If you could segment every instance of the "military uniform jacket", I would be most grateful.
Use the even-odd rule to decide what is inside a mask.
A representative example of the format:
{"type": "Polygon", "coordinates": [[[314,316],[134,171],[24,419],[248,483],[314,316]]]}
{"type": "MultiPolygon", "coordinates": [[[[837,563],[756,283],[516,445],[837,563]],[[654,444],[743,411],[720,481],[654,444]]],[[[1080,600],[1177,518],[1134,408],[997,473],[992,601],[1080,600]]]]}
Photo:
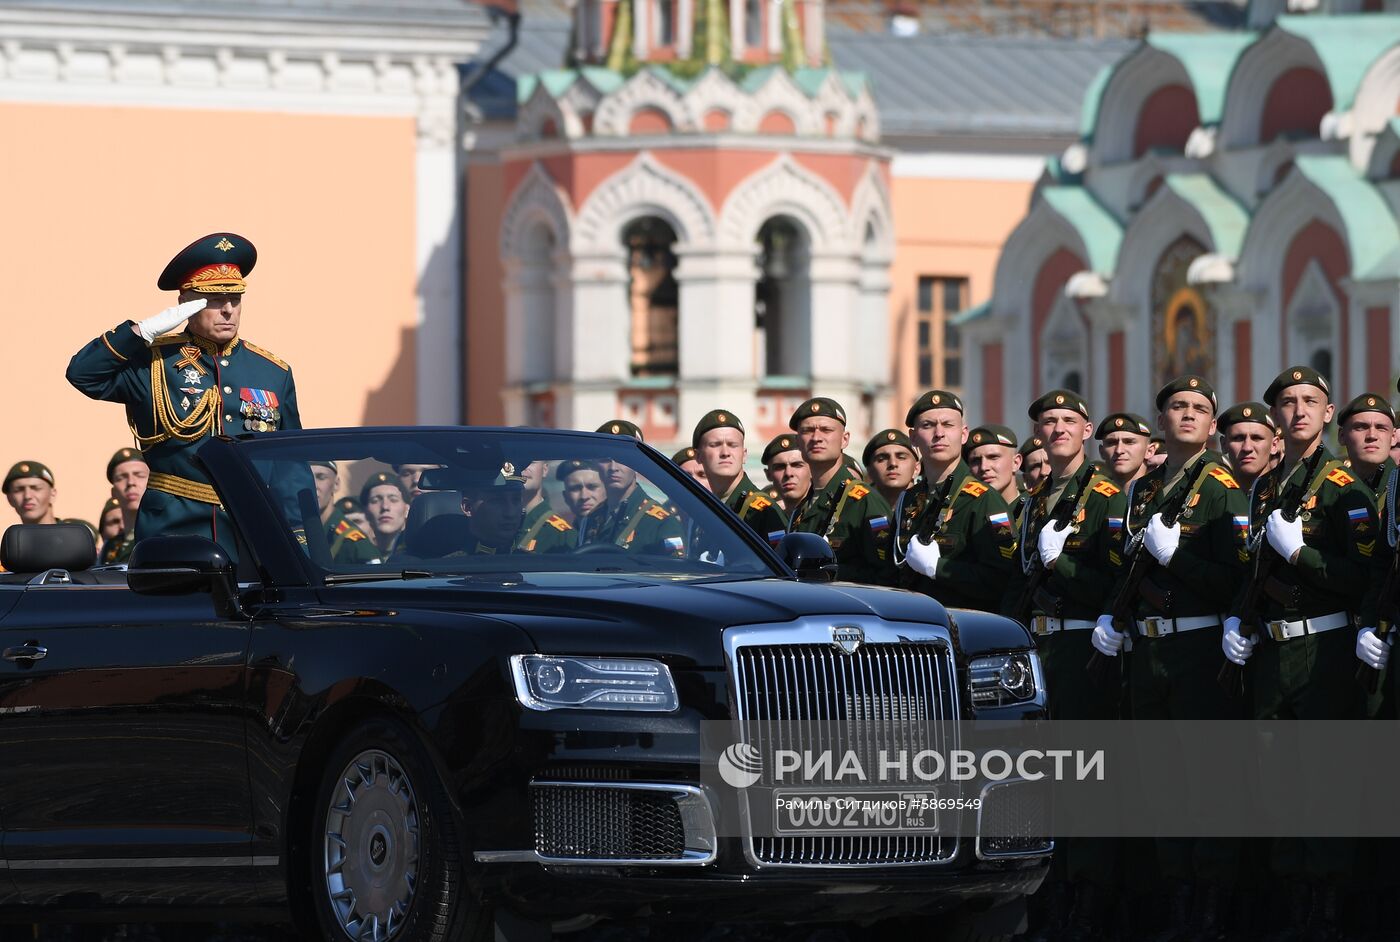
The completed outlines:
{"type": "Polygon", "coordinates": [[[959,461],[942,483],[932,486],[922,477],[913,488],[900,494],[894,513],[895,523],[893,562],[897,566],[896,585],[929,594],[946,606],[998,611],[1005,586],[1015,573],[1016,540],[1009,508],[1001,494],[974,479],[967,463],[959,461]],[[924,576],[903,563],[909,540],[914,534],[926,541],[931,534],[941,549],[934,580],[924,576]]]}
{"type": "Polygon", "coordinates": [[[843,467],[824,488],[811,490],[794,511],[789,522],[788,531],[815,533],[824,537],[831,544],[838,566],[838,579],[876,585],[893,584],[889,561],[891,529],[889,505],[881,495],[853,476],[843,467]]]}
{"type": "MultiPolygon", "coordinates": [[[[1111,590],[1122,566],[1123,534],[1122,522],[1126,509],[1126,496],[1116,484],[1096,472],[1087,459],[1066,485],[1059,501],[1070,501],[1075,510],[1071,517],[1072,531],[1056,564],[1044,582],[1033,607],[1033,613],[1052,617],[1094,621],[1106,610],[1111,590]]],[[[1024,512],[1029,518],[1018,540],[1017,558],[1020,563],[1014,580],[1003,597],[1005,606],[1014,606],[1026,576],[1024,566],[1037,550],[1039,533],[1053,514],[1048,500],[1057,483],[1048,477],[1030,494],[1024,512]]]]}
{"type": "MultiPolygon", "coordinates": [[[[1239,585],[1247,578],[1248,496],[1215,452],[1205,451],[1188,463],[1175,482],[1167,480],[1167,467],[1164,463],[1131,483],[1127,492],[1128,510],[1123,526],[1129,541],[1152,517],[1185,497],[1187,503],[1177,520],[1181,539],[1168,567],[1153,566],[1144,578],[1135,605],[1137,616],[1185,617],[1226,614],[1239,585]]],[[[1124,560],[1124,576],[1130,561],[1124,560]]]]}
{"type": "Polygon", "coordinates": [[[542,500],[524,514],[521,529],[516,541],[516,549],[523,552],[544,553],[570,549],[575,546],[578,535],[574,528],[565,518],[553,512],[548,502],[542,500]]]}
{"type": "MultiPolygon", "coordinates": [[[[1382,559],[1381,566],[1384,571],[1396,566],[1396,549],[1390,545],[1390,535],[1397,524],[1397,508],[1391,503],[1389,495],[1391,479],[1400,473],[1392,459],[1388,459],[1367,483],[1376,496],[1380,536],[1377,540],[1375,554],[1382,559]]],[[[1391,631],[1395,628],[1395,617],[1400,614],[1400,606],[1395,595],[1397,582],[1387,587],[1388,573],[1383,572],[1375,581],[1361,608],[1361,626],[1379,627],[1384,622],[1391,631]],[[1382,593],[1389,587],[1391,594],[1389,598],[1383,598],[1382,593]]]]}
{"type": "MultiPolygon", "coordinates": [[[[1375,494],[1320,445],[1325,454],[1307,488],[1302,516],[1304,544],[1295,565],[1278,564],[1263,587],[1262,618],[1294,621],[1340,612],[1361,613],[1366,594],[1383,575],[1385,537],[1378,522],[1375,494]]],[[[1257,480],[1250,497],[1251,526],[1263,529],[1282,492],[1290,490],[1306,471],[1306,462],[1299,461],[1285,471],[1282,466],[1257,480]]],[[[1258,552],[1274,552],[1263,544],[1258,552]]]]}
{"type": "Polygon", "coordinates": [[[610,542],[629,550],[645,553],[680,557],[684,555],[685,546],[679,519],[656,502],[646,497],[639,486],[634,485],[629,495],[615,506],[605,505],[589,516],[584,523],[583,544],[603,543],[610,542]]]}
{"type": "Polygon", "coordinates": [[[161,533],[196,533],[223,538],[213,511],[218,509],[218,497],[193,459],[199,447],[210,437],[302,428],[291,367],[271,353],[237,338],[222,347],[186,332],[161,337],[148,347],[128,320],[91,341],[72,358],[66,374],[70,383],[90,398],[123,403],[131,430],[152,474],[138,514],[137,537],[161,533]]]}
{"type": "Polygon", "coordinates": [[[348,520],[337,507],[333,507],[325,525],[326,538],[331,558],[338,563],[365,563],[374,562],[379,559],[379,553],[373,541],[362,531],[348,520]]]}
{"type": "Polygon", "coordinates": [[[105,541],[100,549],[99,558],[101,565],[113,565],[128,562],[136,541],[134,528],[125,530],[120,534],[105,541]]]}
{"type": "Polygon", "coordinates": [[[771,544],[776,544],[787,531],[787,518],[777,503],[761,492],[746,474],[742,474],[728,496],[723,499],[727,506],[737,514],[739,518],[763,539],[771,544]]]}

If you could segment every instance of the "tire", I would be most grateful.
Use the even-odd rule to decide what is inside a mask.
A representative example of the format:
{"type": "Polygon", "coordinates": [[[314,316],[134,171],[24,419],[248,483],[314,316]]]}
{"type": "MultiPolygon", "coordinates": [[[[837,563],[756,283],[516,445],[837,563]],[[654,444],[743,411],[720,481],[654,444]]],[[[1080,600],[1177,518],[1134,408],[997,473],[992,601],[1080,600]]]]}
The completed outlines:
{"type": "Polygon", "coordinates": [[[313,909],[321,937],[332,942],[480,942],[493,934],[492,914],[466,889],[463,854],[445,790],[420,741],[401,723],[388,717],[368,719],[349,731],[328,755],[314,801],[308,850],[313,909]]]}

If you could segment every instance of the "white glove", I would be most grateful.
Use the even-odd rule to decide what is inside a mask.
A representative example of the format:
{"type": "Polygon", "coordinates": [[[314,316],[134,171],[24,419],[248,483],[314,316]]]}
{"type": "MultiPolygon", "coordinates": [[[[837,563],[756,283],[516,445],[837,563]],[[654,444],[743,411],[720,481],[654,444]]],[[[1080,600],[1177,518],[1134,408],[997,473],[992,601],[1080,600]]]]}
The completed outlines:
{"type": "Polygon", "coordinates": [[[931,540],[927,543],[922,542],[917,536],[911,536],[904,558],[911,569],[929,578],[935,578],[938,563],[941,557],[940,547],[936,540],[931,540]]]}
{"type": "Polygon", "coordinates": [[[1113,626],[1113,620],[1111,615],[1102,615],[1098,619],[1092,635],[1092,643],[1097,650],[1104,655],[1110,657],[1117,657],[1124,646],[1125,635],[1115,630],[1113,626]]]}
{"type": "Polygon", "coordinates": [[[1058,525],[1052,522],[1044,527],[1040,532],[1038,538],[1038,551],[1045,569],[1052,569],[1055,562],[1062,553],[1072,531],[1072,524],[1068,523],[1058,525]]]}
{"type": "Polygon", "coordinates": [[[721,567],[725,566],[725,557],[722,550],[718,550],[713,555],[708,551],[702,552],[698,558],[699,562],[715,565],[721,567]]]}
{"type": "Polygon", "coordinates": [[[1358,632],[1356,644],[1356,657],[1372,669],[1380,670],[1386,667],[1390,653],[1390,646],[1377,635],[1375,627],[1364,627],[1358,632]]]}
{"type": "Polygon", "coordinates": [[[1148,552],[1164,567],[1168,566],[1180,542],[1181,531],[1179,523],[1169,527],[1163,521],[1161,513],[1152,516],[1148,523],[1144,538],[1144,545],[1148,552]]]}
{"type": "Polygon", "coordinates": [[[1240,632],[1240,621],[1238,617],[1231,616],[1225,619],[1222,640],[1222,649],[1227,659],[1238,665],[1243,666],[1252,653],[1257,639],[1253,638],[1245,638],[1240,632]]]}
{"type": "Polygon", "coordinates": [[[158,337],[173,330],[194,314],[204,309],[207,305],[207,300],[200,298],[184,302],[164,310],[157,314],[138,322],[135,326],[146,343],[150,344],[158,337]]]}
{"type": "Polygon", "coordinates": [[[1301,516],[1290,522],[1284,519],[1282,510],[1275,510],[1269,515],[1266,526],[1267,537],[1270,544],[1283,559],[1291,564],[1294,562],[1294,554],[1304,546],[1301,516]]]}

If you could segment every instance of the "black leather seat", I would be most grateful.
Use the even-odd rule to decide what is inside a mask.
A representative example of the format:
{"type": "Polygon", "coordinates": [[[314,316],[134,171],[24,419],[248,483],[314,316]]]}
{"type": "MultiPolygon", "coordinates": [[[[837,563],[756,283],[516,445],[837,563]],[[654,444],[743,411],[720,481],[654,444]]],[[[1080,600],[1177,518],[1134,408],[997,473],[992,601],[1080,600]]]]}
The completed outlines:
{"type": "Polygon", "coordinates": [[[85,571],[96,563],[96,550],[91,532],[84,526],[75,524],[28,525],[11,525],[0,540],[0,565],[13,574],[38,574],[54,569],[65,570],[71,574],[85,571]]]}

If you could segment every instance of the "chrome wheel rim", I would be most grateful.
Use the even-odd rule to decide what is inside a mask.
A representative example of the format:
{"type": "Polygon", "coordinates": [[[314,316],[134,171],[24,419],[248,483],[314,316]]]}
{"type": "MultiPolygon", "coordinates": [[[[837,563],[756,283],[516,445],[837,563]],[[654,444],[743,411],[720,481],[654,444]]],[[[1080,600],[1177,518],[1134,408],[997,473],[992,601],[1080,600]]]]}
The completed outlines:
{"type": "Polygon", "coordinates": [[[332,793],[326,819],[323,856],[325,881],[332,912],[349,939],[385,942],[395,936],[406,921],[416,889],[419,859],[419,811],[412,783],[401,765],[391,756],[380,750],[365,750],[345,766],[332,793]]]}

